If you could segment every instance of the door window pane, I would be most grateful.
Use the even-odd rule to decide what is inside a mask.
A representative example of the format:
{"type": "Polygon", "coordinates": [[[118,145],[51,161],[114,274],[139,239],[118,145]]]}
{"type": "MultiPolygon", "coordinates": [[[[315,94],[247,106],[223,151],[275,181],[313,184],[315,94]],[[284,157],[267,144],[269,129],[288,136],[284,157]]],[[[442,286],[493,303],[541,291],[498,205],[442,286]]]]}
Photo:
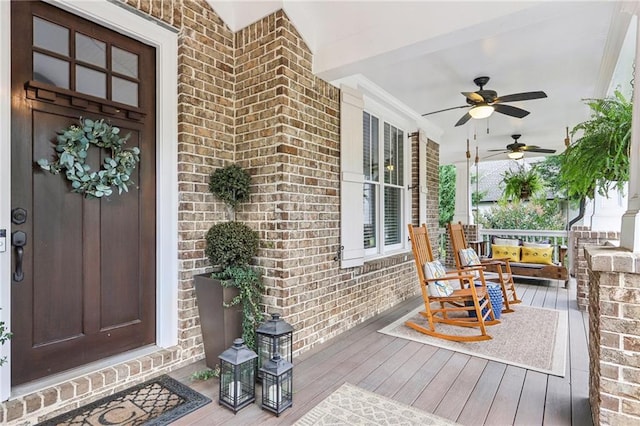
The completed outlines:
{"type": "Polygon", "coordinates": [[[33,19],[33,40],[34,46],[54,52],[65,56],[69,56],[69,29],[34,16],[33,19]]]}
{"type": "Polygon", "coordinates": [[[384,225],[385,245],[399,244],[401,241],[401,188],[385,187],[384,192],[384,225]]]}
{"type": "Polygon", "coordinates": [[[112,48],[112,71],[126,76],[134,78],[138,78],[138,55],[129,52],[114,46],[112,48]]]}
{"type": "Polygon", "coordinates": [[[33,52],[33,79],[40,82],[57,86],[62,88],[69,89],[69,63],[65,61],[36,52],[33,52]]]}
{"type": "Polygon", "coordinates": [[[118,102],[134,106],[138,106],[138,84],[133,82],[116,77],[112,77],[112,100],[118,102]]]}
{"type": "Polygon", "coordinates": [[[76,33],[76,59],[91,64],[104,68],[106,67],[106,44],[98,39],[91,38],[79,33],[76,33]]]}
{"type": "Polygon", "coordinates": [[[364,215],[364,248],[366,249],[376,247],[376,184],[364,184],[364,195],[363,199],[364,215]]]}
{"type": "Polygon", "coordinates": [[[98,97],[102,98],[106,98],[106,74],[95,70],[78,65],[76,65],[76,91],[98,97]]]}

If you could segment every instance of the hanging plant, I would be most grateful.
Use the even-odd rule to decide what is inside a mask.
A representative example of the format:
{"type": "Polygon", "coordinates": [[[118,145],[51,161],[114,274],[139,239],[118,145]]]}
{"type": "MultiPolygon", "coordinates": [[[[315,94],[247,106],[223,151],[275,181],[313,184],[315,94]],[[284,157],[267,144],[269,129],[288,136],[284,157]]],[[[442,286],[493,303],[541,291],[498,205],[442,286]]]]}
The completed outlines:
{"type": "Polygon", "coordinates": [[[103,119],[96,121],[80,117],[80,125],[73,125],[61,132],[57,137],[56,159],[53,163],[46,159],[41,159],[36,162],[42,169],[56,175],[62,172],[71,183],[71,191],[83,194],[88,198],[98,198],[111,195],[114,187],[118,188],[118,193],[127,192],[129,186],[133,184],[131,174],[140,160],[140,151],[138,147],[127,149],[123,147],[131,134],[120,138],[120,128],[105,123],[103,119]],[[99,171],[92,171],[90,166],[85,162],[88,155],[88,150],[93,146],[103,148],[108,152],[99,171]]]}
{"type": "Polygon", "coordinates": [[[603,99],[591,99],[586,102],[592,112],[590,120],[581,123],[573,128],[572,135],[582,132],[581,136],[560,155],[560,181],[567,189],[569,197],[578,199],[586,197],[593,198],[596,191],[600,194],[606,196],[611,186],[611,182],[615,182],[615,187],[622,189],[624,184],[629,180],[629,156],[631,132],[632,110],[632,102],[627,99],[617,90],[614,96],[603,99]]]}
{"type": "Polygon", "coordinates": [[[528,200],[528,199],[545,190],[545,184],[537,170],[533,167],[527,169],[524,165],[518,165],[517,171],[507,170],[503,175],[503,181],[505,185],[504,192],[504,197],[508,199],[528,200]]]}

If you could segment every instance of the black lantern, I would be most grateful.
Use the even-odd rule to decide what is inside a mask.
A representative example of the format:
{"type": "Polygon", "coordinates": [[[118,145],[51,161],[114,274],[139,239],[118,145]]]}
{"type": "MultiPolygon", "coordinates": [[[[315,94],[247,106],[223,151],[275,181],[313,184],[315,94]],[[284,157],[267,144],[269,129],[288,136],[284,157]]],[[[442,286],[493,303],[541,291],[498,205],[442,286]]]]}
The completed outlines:
{"type": "Polygon", "coordinates": [[[280,318],[280,313],[272,313],[270,319],[260,325],[256,330],[258,358],[258,377],[263,377],[259,369],[277,353],[291,364],[293,362],[292,353],[293,327],[289,324],[280,318]]]}
{"type": "Polygon", "coordinates": [[[255,375],[257,358],[257,354],[248,348],[244,343],[243,339],[239,338],[234,340],[233,346],[225,351],[219,356],[220,362],[220,377],[219,404],[229,408],[236,412],[247,405],[255,401],[255,375]]]}
{"type": "Polygon", "coordinates": [[[260,371],[262,374],[262,408],[274,412],[277,416],[286,409],[292,406],[293,384],[293,365],[285,359],[281,357],[279,353],[275,353],[272,358],[266,361],[260,371]]]}

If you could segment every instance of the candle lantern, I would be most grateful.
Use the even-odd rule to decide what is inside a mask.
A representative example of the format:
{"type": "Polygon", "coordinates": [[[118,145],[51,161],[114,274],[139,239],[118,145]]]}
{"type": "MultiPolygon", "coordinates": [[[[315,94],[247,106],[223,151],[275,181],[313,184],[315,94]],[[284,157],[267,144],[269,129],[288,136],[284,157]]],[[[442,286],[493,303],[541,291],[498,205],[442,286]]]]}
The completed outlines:
{"type": "Polygon", "coordinates": [[[260,370],[262,374],[262,408],[274,412],[277,416],[286,409],[292,406],[293,384],[293,365],[285,359],[281,357],[279,353],[275,353],[272,358],[266,361],[260,370]]]}
{"type": "Polygon", "coordinates": [[[244,343],[243,339],[238,338],[234,340],[233,346],[225,351],[219,356],[220,362],[220,373],[219,404],[227,407],[236,412],[247,405],[255,401],[255,375],[257,359],[257,354],[248,348],[244,343]]]}
{"type": "Polygon", "coordinates": [[[279,313],[272,313],[271,318],[260,325],[256,331],[258,358],[258,377],[261,378],[262,374],[260,368],[277,353],[291,364],[293,361],[292,355],[293,331],[293,327],[282,319],[279,313]]]}

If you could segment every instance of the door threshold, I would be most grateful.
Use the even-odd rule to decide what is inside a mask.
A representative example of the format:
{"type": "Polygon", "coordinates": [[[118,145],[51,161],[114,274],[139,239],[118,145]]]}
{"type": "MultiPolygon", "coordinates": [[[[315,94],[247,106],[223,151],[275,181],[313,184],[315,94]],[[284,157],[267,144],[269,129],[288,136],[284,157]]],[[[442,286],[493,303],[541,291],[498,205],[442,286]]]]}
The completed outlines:
{"type": "Polygon", "coordinates": [[[75,379],[113,366],[133,360],[140,357],[154,353],[162,349],[158,346],[154,344],[129,351],[78,367],[40,379],[12,387],[11,392],[11,398],[16,398],[75,379]]]}

